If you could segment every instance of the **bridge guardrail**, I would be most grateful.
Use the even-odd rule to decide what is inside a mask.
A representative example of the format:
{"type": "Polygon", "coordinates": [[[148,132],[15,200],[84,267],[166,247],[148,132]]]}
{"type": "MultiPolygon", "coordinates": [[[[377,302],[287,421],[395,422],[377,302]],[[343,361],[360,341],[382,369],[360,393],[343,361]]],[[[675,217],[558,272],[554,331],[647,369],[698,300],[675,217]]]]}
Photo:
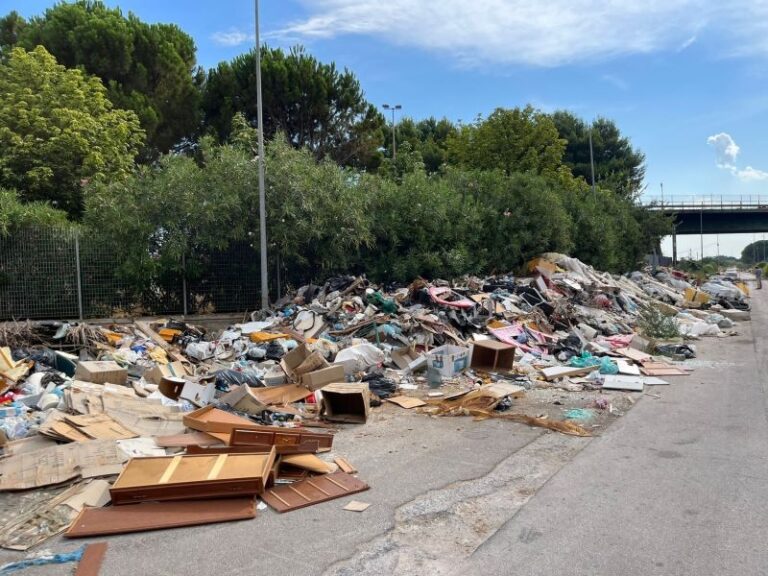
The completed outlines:
{"type": "Polygon", "coordinates": [[[753,209],[768,208],[768,195],[746,196],[726,195],[724,196],[646,196],[641,199],[641,205],[651,208],[662,210],[706,210],[753,209]]]}

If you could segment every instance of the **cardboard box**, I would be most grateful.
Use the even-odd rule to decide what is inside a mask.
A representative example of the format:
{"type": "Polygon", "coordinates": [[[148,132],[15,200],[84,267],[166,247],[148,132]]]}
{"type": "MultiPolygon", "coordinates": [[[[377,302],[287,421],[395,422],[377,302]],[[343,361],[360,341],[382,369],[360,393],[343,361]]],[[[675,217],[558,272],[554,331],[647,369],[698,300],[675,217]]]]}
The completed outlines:
{"type": "Polygon", "coordinates": [[[338,383],[327,385],[321,389],[322,397],[321,414],[326,420],[339,422],[358,423],[366,423],[370,410],[370,391],[367,383],[338,383]]]}
{"type": "Polygon", "coordinates": [[[192,381],[187,381],[182,388],[179,398],[184,399],[199,407],[206,406],[214,400],[215,392],[215,383],[209,380],[196,382],[192,381]]]}
{"type": "Polygon", "coordinates": [[[170,399],[177,401],[186,383],[186,379],[179,377],[163,377],[160,381],[158,388],[161,394],[170,399]]]}
{"type": "Polygon", "coordinates": [[[487,371],[511,371],[513,367],[515,352],[515,348],[511,345],[502,343],[494,340],[475,341],[472,348],[471,367],[474,368],[487,371]]]}
{"type": "Polygon", "coordinates": [[[190,375],[183,363],[176,361],[165,365],[159,364],[144,374],[145,379],[159,386],[163,377],[178,377],[182,378],[186,376],[190,375]]]}
{"type": "Polygon", "coordinates": [[[427,362],[428,368],[432,368],[438,371],[442,377],[451,377],[467,369],[469,358],[469,349],[462,347],[451,345],[445,345],[434,349],[427,354],[427,362]]]}
{"type": "Polygon", "coordinates": [[[343,365],[333,365],[321,369],[306,373],[301,376],[301,384],[305,387],[312,391],[317,390],[328,384],[339,382],[343,382],[345,377],[343,365]]]}
{"type": "Polygon", "coordinates": [[[422,368],[426,368],[427,362],[426,356],[416,351],[415,347],[403,347],[392,351],[391,356],[392,360],[399,369],[403,370],[407,370],[411,372],[415,372],[422,368]]]}
{"type": "Polygon", "coordinates": [[[268,407],[258,400],[248,385],[243,384],[234,390],[220,397],[220,401],[234,408],[239,411],[254,415],[259,415],[268,407]]]}
{"type": "Polygon", "coordinates": [[[75,379],[100,384],[109,383],[121,385],[125,385],[127,382],[128,371],[113,361],[82,361],[78,363],[75,373],[75,379]]]}

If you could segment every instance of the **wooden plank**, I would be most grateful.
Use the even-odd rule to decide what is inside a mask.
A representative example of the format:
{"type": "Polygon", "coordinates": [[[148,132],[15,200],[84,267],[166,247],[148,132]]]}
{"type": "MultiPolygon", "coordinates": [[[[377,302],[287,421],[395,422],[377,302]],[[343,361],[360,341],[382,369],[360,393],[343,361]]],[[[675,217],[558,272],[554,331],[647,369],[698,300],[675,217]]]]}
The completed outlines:
{"type": "Polygon", "coordinates": [[[297,482],[289,485],[276,487],[268,490],[260,496],[262,500],[279,513],[290,511],[367,490],[369,486],[360,480],[343,472],[336,473],[319,476],[297,482]]]}
{"type": "Polygon", "coordinates": [[[98,543],[89,544],[85,550],[76,570],[75,576],[98,576],[102,564],[106,553],[107,545],[106,541],[98,543]]]}
{"type": "Polygon", "coordinates": [[[597,370],[599,370],[599,366],[583,367],[556,366],[545,368],[539,370],[547,381],[551,381],[561,377],[578,376],[585,375],[597,370]]]}
{"type": "Polygon", "coordinates": [[[357,469],[344,458],[340,457],[334,458],[334,462],[339,466],[340,470],[348,474],[354,474],[358,472],[357,469]]]}
{"type": "Polygon", "coordinates": [[[615,352],[627,358],[636,362],[643,363],[653,360],[651,355],[636,349],[627,347],[628,348],[620,348],[615,350],[615,352]]]}
{"type": "Polygon", "coordinates": [[[254,518],[256,514],[254,498],[235,498],[229,499],[147,503],[103,508],[84,508],[64,535],[69,538],[75,538],[146,531],[153,530],[215,523],[254,518]]]}

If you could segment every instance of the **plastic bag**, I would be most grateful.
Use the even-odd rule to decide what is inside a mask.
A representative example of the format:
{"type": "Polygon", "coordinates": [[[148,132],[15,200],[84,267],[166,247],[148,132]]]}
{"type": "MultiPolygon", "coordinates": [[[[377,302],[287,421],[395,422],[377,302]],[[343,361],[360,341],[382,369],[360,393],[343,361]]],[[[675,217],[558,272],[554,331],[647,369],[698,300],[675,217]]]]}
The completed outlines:
{"type": "Polygon", "coordinates": [[[239,371],[228,369],[215,371],[210,374],[216,378],[215,382],[216,388],[236,387],[243,384],[253,387],[260,387],[265,386],[257,372],[251,370],[239,371]]]}

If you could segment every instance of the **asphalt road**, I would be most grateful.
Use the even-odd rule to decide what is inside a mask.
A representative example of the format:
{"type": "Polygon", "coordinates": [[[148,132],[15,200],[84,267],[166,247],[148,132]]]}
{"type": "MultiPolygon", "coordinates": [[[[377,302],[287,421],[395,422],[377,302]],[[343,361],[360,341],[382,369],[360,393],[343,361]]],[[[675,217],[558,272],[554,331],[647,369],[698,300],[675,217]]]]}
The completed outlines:
{"type": "Polygon", "coordinates": [[[768,575],[768,428],[766,416],[766,388],[768,364],[768,289],[754,293],[752,323],[738,323],[742,336],[700,341],[700,366],[691,376],[675,378],[673,386],[653,389],[661,395],[659,399],[647,396],[624,418],[616,422],[606,434],[591,443],[536,494],[522,510],[457,567],[453,574],[505,574],[591,576],[768,575]]]}

